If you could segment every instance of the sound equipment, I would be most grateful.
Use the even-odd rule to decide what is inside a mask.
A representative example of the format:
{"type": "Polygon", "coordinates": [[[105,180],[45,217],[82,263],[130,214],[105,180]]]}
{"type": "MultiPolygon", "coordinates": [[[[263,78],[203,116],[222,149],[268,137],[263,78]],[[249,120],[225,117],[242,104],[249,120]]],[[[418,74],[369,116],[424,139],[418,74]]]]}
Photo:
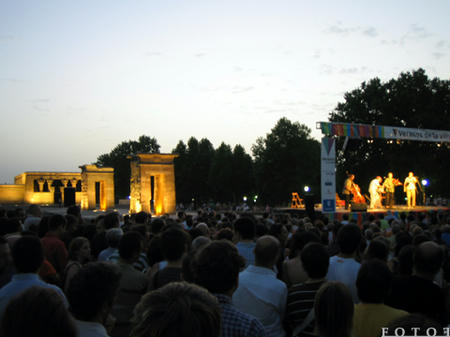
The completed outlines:
{"type": "Polygon", "coordinates": [[[354,211],[361,211],[366,212],[368,207],[367,204],[363,203],[356,203],[352,202],[351,205],[351,210],[354,211]]]}
{"type": "Polygon", "coordinates": [[[65,188],[64,189],[64,207],[67,207],[75,205],[75,188],[71,187],[67,187],[65,188]]]}

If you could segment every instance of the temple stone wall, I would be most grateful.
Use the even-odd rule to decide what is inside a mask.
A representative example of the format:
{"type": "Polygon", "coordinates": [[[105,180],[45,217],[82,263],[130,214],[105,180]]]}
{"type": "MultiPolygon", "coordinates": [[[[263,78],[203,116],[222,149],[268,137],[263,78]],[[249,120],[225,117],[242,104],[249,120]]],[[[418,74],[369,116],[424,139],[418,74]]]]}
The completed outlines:
{"type": "Polygon", "coordinates": [[[75,191],[75,204],[81,204],[83,209],[94,209],[98,207],[103,210],[114,207],[114,168],[100,168],[95,165],[85,165],[80,167],[83,172],[26,172],[15,176],[15,185],[0,185],[0,203],[18,203],[41,204],[64,204],[64,189],[68,187],[76,188],[81,186],[81,191],[75,191]],[[96,199],[96,185],[99,189],[99,195],[96,199]]]}
{"type": "Polygon", "coordinates": [[[176,212],[175,182],[174,165],[173,161],[176,155],[168,154],[138,154],[133,156],[129,156],[131,169],[130,192],[130,212],[133,213],[143,211],[158,215],[176,212]]]}
{"type": "Polygon", "coordinates": [[[22,203],[24,199],[24,191],[25,193],[24,185],[0,185],[0,203],[22,203]]]}
{"type": "Polygon", "coordinates": [[[85,165],[79,167],[82,169],[81,178],[82,181],[81,204],[82,209],[93,209],[97,207],[96,192],[96,184],[99,184],[100,195],[99,198],[99,207],[101,210],[105,210],[109,208],[113,208],[115,204],[114,199],[114,168],[100,168],[95,165],[85,165]]]}

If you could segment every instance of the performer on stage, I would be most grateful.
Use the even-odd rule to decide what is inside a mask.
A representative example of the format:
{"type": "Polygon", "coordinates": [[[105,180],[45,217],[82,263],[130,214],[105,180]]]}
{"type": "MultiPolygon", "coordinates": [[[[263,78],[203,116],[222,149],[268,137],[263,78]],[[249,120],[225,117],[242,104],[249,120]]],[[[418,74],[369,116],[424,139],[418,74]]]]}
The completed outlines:
{"type": "Polygon", "coordinates": [[[405,179],[404,184],[404,192],[406,192],[407,196],[407,204],[408,208],[417,206],[416,205],[416,185],[418,182],[417,178],[413,175],[413,172],[409,172],[409,176],[405,179]]]}
{"type": "Polygon", "coordinates": [[[372,209],[375,208],[380,208],[382,207],[381,202],[381,195],[380,195],[383,189],[381,185],[382,179],[379,175],[376,178],[371,181],[369,186],[370,200],[370,207],[368,207],[372,209]]]}
{"type": "Polygon", "coordinates": [[[355,186],[354,181],[355,175],[353,174],[349,174],[347,179],[345,180],[343,189],[342,194],[344,195],[345,203],[345,208],[346,210],[349,209],[350,202],[352,195],[352,191],[354,190],[355,186]]]}
{"type": "Polygon", "coordinates": [[[395,187],[398,185],[402,185],[402,183],[397,179],[393,178],[393,173],[389,171],[388,176],[384,181],[383,184],[384,191],[386,192],[386,203],[385,207],[388,208],[392,208],[394,205],[394,199],[395,187]]]}

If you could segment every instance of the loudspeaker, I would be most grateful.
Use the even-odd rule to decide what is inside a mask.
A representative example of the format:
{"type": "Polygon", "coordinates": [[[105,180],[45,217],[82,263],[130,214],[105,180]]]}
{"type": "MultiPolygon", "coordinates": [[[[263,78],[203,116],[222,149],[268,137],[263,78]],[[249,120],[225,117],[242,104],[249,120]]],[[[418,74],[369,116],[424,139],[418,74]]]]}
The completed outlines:
{"type": "Polygon", "coordinates": [[[75,188],[71,187],[67,187],[65,188],[64,189],[64,207],[67,207],[75,205],[75,188]]]}
{"type": "Polygon", "coordinates": [[[354,211],[367,211],[368,206],[366,205],[368,204],[362,203],[351,203],[351,210],[354,211]]]}

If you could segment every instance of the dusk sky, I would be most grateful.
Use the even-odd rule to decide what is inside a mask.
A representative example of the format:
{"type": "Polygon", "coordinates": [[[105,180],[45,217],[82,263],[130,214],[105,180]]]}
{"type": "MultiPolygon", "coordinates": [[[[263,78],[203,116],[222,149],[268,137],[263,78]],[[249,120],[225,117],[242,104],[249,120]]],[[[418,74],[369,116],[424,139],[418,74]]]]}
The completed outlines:
{"type": "Polygon", "coordinates": [[[156,138],[164,153],[171,152],[180,139],[186,142],[189,137],[208,138],[216,148],[222,141],[231,145],[242,144],[249,153],[257,137],[266,135],[281,116],[307,125],[315,138],[321,139],[314,123],[325,120],[346,92],[355,89],[364,81],[379,76],[383,81],[398,77],[401,72],[424,68],[429,77],[450,78],[450,1],[344,1],[244,1],[173,1],[89,0],[65,1],[1,0],[0,5],[0,109],[1,119],[0,150],[0,183],[13,183],[14,176],[26,171],[80,171],[78,166],[95,162],[98,155],[109,152],[123,140],[136,140],[142,133],[156,138]]]}

